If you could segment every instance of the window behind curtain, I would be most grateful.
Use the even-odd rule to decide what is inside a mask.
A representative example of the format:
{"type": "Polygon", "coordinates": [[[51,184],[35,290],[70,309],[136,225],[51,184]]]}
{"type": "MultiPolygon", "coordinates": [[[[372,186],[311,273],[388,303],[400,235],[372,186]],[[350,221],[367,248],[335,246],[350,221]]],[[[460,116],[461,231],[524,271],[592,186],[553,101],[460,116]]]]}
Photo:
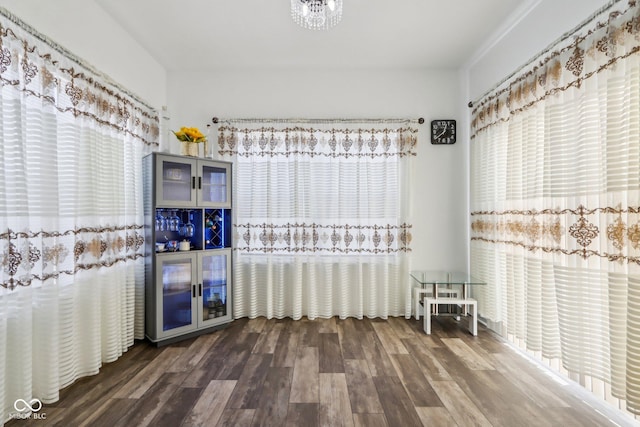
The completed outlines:
{"type": "Polygon", "coordinates": [[[639,182],[640,142],[640,4],[621,1],[594,17],[585,26],[550,49],[476,104],[472,120],[471,165],[471,263],[474,274],[485,279],[489,285],[478,290],[480,314],[492,325],[514,342],[606,399],[635,414],[640,414],[640,193],[639,182]]]}
{"type": "Polygon", "coordinates": [[[154,111],[82,61],[0,8],[0,379],[0,421],[5,421],[15,412],[14,403],[18,399],[51,403],[59,399],[59,390],[83,376],[96,374],[104,363],[114,361],[134,343],[134,338],[144,338],[144,277],[141,157],[158,144],[158,118],[154,111]]]}
{"type": "MultiPolygon", "coordinates": [[[[221,126],[219,140],[222,152],[233,155],[235,171],[234,223],[237,273],[235,283],[241,298],[236,298],[237,310],[242,313],[295,317],[295,313],[328,316],[338,315],[360,317],[364,314],[372,316],[389,315],[389,307],[363,310],[362,301],[369,298],[368,291],[351,293],[363,282],[363,274],[371,275],[370,285],[396,293],[399,301],[405,299],[402,267],[407,261],[403,255],[410,250],[410,226],[406,221],[406,164],[416,141],[415,129],[408,127],[340,128],[325,124],[319,125],[286,123],[275,127],[255,126],[221,126]],[[242,302],[267,288],[270,282],[284,293],[270,297],[275,306],[290,307],[272,311],[267,306],[253,310],[242,302]],[[315,300],[327,298],[335,291],[348,296],[343,307],[328,301],[317,305],[315,300]],[[298,301],[288,301],[287,290],[300,293],[298,301]],[[317,291],[310,290],[305,284],[320,280],[317,291]]],[[[399,302],[391,311],[404,314],[404,305],[399,302]]]]}

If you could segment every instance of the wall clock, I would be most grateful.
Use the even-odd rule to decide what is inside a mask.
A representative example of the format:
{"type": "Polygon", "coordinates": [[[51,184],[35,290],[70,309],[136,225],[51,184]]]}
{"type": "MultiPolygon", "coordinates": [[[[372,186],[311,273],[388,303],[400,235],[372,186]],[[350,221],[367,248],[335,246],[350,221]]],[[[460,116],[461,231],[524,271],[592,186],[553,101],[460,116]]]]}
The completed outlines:
{"type": "Polygon", "coordinates": [[[454,144],[456,141],[456,120],[446,119],[448,120],[435,120],[431,121],[431,144],[454,144]]]}

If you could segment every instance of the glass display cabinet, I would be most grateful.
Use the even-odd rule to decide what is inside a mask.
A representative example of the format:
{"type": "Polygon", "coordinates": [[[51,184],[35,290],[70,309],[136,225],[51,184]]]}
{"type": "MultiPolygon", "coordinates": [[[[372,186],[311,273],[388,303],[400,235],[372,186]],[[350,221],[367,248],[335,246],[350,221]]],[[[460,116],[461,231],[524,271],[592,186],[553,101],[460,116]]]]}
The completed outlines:
{"type": "Polygon", "coordinates": [[[231,303],[232,288],[231,273],[231,163],[160,153],[152,153],[143,159],[146,262],[145,275],[145,334],[149,340],[159,345],[173,342],[221,327],[232,320],[231,303]]]}

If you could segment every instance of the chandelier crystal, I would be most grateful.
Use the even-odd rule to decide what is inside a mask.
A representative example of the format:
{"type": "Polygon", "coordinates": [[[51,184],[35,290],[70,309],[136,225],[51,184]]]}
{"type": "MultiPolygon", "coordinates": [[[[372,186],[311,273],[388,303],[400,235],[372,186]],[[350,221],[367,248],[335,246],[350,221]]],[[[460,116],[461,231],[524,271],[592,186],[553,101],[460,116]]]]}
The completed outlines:
{"type": "Polygon", "coordinates": [[[308,29],[313,29],[326,30],[338,24],[342,17],[342,0],[291,0],[291,13],[293,20],[301,26],[308,29]]]}

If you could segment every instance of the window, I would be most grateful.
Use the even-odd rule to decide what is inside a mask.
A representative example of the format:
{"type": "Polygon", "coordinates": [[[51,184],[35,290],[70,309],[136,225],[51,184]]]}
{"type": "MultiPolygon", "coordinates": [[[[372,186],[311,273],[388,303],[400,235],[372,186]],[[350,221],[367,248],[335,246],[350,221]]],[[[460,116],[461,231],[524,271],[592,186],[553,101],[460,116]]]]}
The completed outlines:
{"type": "MultiPolygon", "coordinates": [[[[255,276],[250,280],[241,275],[235,282],[236,289],[258,289],[273,279],[268,272],[277,265],[285,274],[275,280],[284,287],[313,281],[318,268],[346,268],[345,264],[352,264],[346,277],[323,276],[323,288],[348,287],[352,278],[356,287],[362,280],[355,277],[363,266],[374,269],[385,264],[397,265],[405,261],[403,256],[409,249],[411,227],[405,220],[406,165],[416,141],[415,131],[412,127],[337,128],[330,123],[280,123],[275,126],[253,123],[246,127],[229,125],[221,127],[219,141],[224,153],[233,154],[235,166],[235,207],[234,218],[236,265],[239,270],[250,269],[252,265],[271,265],[263,277],[255,276]]],[[[361,298],[356,297],[352,308],[337,313],[331,304],[323,311],[323,315],[362,316],[361,298]]],[[[401,282],[402,276],[394,269],[394,273],[383,275],[385,281],[401,282]]],[[[372,310],[367,315],[377,315],[372,310]]],[[[369,285],[375,285],[376,278],[369,285]]]]}
{"type": "Polygon", "coordinates": [[[472,121],[471,166],[471,261],[473,273],[490,283],[478,291],[480,313],[499,331],[552,366],[556,366],[608,400],[614,397],[633,414],[640,414],[640,335],[638,287],[640,280],[640,195],[638,191],[640,156],[640,6],[633,2],[619,2],[615,9],[594,17],[581,31],[561,42],[476,104],[472,121]]]}

